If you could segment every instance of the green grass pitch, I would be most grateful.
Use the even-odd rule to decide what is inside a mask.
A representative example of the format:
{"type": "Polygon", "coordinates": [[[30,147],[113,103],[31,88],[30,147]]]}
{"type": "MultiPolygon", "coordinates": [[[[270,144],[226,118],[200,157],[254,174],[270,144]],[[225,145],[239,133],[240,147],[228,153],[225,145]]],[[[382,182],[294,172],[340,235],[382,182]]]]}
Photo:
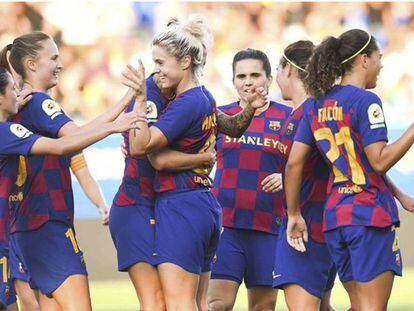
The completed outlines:
{"type": "MultiPolygon", "coordinates": [[[[93,310],[100,311],[134,311],[138,310],[138,304],[132,284],[126,279],[119,281],[92,281],[90,285],[93,306],[93,310]]],[[[394,286],[391,298],[389,303],[388,310],[393,311],[414,311],[414,268],[404,269],[404,276],[395,278],[394,286]]],[[[346,310],[349,305],[347,296],[338,279],[337,279],[333,290],[332,303],[336,310],[346,310]]],[[[234,311],[243,311],[247,310],[247,297],[244,284],[240,288],[234,311]]],[[[283,293],[279,291],[277,306],[277,310],[287,310],[284,301],[283,293]]]]}

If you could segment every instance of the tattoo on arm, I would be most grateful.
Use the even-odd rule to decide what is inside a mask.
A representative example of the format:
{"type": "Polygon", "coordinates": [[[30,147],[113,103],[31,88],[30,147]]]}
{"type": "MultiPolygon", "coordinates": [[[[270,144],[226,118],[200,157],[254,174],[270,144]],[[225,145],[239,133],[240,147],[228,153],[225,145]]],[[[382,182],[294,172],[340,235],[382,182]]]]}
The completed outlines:
{"type": "Polygon", "coordinates": [[[222,133],[231,137],[241,137],[246,130],[249,126],[256,110],[249,105],[236,115],[230,116],[218,110],[217,121],[218,126],[218,130],[222,133]]]}

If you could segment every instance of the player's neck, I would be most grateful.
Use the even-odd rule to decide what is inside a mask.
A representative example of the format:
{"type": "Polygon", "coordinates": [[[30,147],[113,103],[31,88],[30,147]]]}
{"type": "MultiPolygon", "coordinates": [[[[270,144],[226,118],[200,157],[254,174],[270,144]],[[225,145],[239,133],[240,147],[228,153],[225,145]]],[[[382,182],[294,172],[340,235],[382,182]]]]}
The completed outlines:
{"type": "Polygon", "coordinates": [[[175,92],[177,95],[182,93],[190,89],[200,85],[198,79],[197,79],[191,75],[187,76],[185,76],[180,82],[177,87],[176,92],[175,92]]]}
{"type": "Polygon", "coordinates": [[[8,120],[9,116],[8,114],[1,110],[0,111],[0,122],[6,122],[8,120]]]}
{"type": "Polygon", "coordinates": [[[361,73],[351,72],[349,74],[345,74],[342,78],[340,84],[343,85],[352,85],[360,88],[365,89],[366,85],[366,79],[365,75],[361,73]]]}
{"type": "Polygon", "coordinates": [[[297,84],[292,86],[292,97],[293,109],[295,110],[300,107],[307,98],[308,96],[306,92],[302,83],[300,84],[302,85],[297,84]]]}
{"type": "Polygon", "coordinates": [[[24,80],[23,87],[28,87],[32,88],[35,92],[40,92],[50,94],[50,89],[48,89],[40,83],[33,81],[28,80],[24,80]]]}

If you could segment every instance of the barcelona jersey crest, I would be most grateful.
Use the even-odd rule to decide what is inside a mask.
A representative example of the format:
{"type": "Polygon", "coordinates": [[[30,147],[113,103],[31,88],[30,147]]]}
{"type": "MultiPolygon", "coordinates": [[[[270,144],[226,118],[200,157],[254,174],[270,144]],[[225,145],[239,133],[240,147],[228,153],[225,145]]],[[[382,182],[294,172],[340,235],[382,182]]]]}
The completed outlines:
{"type": "Polygon", "coordinates": [[[281,127],[281,123],[280,121],[276,121],[272,120],[270,121],[269,122],[269,129],[273,131],[279,131],[281,127]]]}

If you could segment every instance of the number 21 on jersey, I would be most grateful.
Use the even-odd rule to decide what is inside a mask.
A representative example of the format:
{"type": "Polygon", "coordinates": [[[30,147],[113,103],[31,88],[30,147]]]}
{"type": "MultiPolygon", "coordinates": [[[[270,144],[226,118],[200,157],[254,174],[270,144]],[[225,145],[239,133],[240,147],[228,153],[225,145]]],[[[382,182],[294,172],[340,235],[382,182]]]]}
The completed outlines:
{"type": "MultiPolygon", "coordinates": [[[[367,182],[362,168],[358,162],[356,158],[355,147],[351,135],[350,128],[346,126],[339,128],[339,132],[333,134],[330,128],[326,127],[321,128],[315,131],[314,134],[316,141],[326,140],[329,141],[330,148],[326,155],[332,164],[339,158],[340,154],[339,146],[343,145],[348,155],[349,165],[351,169],[352,178],[352,182],[358,185],[363,185],[367,182]]],[[[349,180],[338,168],[333,165],[333,171],[335,176],[334,183],[343,182],[349,180]]]]}

